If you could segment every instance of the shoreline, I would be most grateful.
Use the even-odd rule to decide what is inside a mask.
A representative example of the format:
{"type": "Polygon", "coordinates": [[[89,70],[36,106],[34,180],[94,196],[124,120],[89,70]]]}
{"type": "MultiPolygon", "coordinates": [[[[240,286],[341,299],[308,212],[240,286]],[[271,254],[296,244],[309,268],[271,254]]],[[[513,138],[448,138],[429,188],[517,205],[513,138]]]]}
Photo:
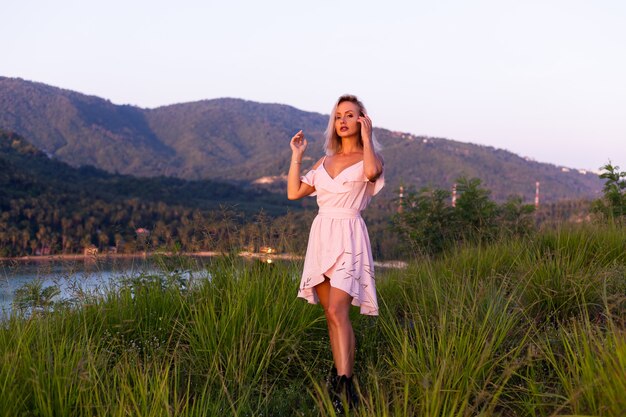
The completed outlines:
{"type": "MultiPolygon", "coordinates": [[[[184,252],[180,253],[168,252],[148,252],[126,253],[119,254],[115,253],[83,254],[67,254],[45,255],[28,255],[17,257],[0,257],[0,262],[23,262],[34,261],[38,262],[53,261],[71,261],[107,259],[124,259],[147,258],[157,255],[169,256],[202,257],[213,257],[227,254],[225,252],[207,251],[201,251],[197,252],[184,252]]],[[[261,253],[241,252],[237,255],[244,257],[266,257],[292,259],[297,259],[298,257],[294,255],[282,254],[269,254],[261,253]]]]}
{"type": "MultiPolygon", "coordinates": [[[[28,255],[20,257],[0,257],[0,262],[44,262],[67,261],[83,261],[92,262],[97,260],[118,259],[133,259],[140,258],[145,259],[157,255],[195,257],[200,258],[221,256],[226,254],[225,252],[207,251],[200,251],[198,252],[184,252],[180,253],[166,252],[144,252],[128,254],[117,254],[113,253],[103,254],[68,254],[46,255],[28,255]]],[[[270,263],[274,260],[300,260],[304,258],[303,256],[291,254],[273,254],[241,251],[237,254],[238,256],[252,259],[264,259],[270,263]]],[[[388,261],[378,261],[374,262],[375,267],[404,269],[408,266],[408,262],[397,260],[392,260],[388,261]]]]}

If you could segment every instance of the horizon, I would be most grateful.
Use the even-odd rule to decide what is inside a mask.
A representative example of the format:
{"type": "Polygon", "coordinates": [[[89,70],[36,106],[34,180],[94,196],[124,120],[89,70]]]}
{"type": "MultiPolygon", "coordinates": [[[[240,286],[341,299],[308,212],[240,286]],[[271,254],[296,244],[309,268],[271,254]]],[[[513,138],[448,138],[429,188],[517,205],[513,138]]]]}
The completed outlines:
{"type": "Polygon", "coordinates": [[[435,4],[402,1],[384,4],[354,0],[300,4],[277,0],[259,4],[247,1],[226,4],[195,1],[174,5],[162,1],[125,3],[117,0],[103,4],[83,4],[65,0],[51,4],[38,0],[29,3],[11,2],[5,8],[10,19],[0,27],[0,37],[12,40],[4,47],[0,73],[101,97],[116,103],[147,108],[226,97],[265,103],[286,104],[305,111],[328,114],[336,97],[349,91],[364,100],[375,126],[420,136],[437,137],[499,148],[542,162],[592,171],[625,153],[626,121],[620,111],[626,107],[626,60],[620,40],[626,38],[626,4],[615,0],[592,4],[583,0],[540,2],[480,0],[468,4],[459,0],[448,0],[435,4]]]}

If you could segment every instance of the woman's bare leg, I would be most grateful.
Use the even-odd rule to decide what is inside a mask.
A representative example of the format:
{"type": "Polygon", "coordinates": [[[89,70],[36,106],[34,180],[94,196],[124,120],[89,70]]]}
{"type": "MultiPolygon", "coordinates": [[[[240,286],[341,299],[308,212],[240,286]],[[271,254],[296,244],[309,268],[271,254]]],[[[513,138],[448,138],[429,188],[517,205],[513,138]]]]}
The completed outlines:
{"type": "Polygon", "coordinates": [[[356,344],[353,329],[349,317],[349,312],[352,300],[351,296],[342,290],[332,287],[329,280],[325,280],[324,282],[315,287],[317,291],[318,297],[324,309],[328,326],[332,353],[338,375],[352,376],[356,344]]]}
{"type": "MultiPolygon", "coordinates": [[[[315,287],[318,297],[327,318],[327,324],[328,322],[328,314],[327,314],[329,303],[331,285],[330,287],[330,281],[327,277],[324,281],[316,286],[315,287]]],[[[328,325],[330,344],[334,362],[336,367],[339,358],[336,355],[337,350],[335,346],[335,338],[331,330],[330,325],[328,325]]]]}
{"type": "Polygon", "coordinates": [[[353,371],[356,342],[352,326],[349,318],[349,314],[352,298],[349,294],[339,289],[331,287],[329,299],[329,306],[327,310],[326,315],[329,327],[335,338],[335,345],[337,360],[336,365],[338,375],[344,375],[351,378],[353,371]]]}

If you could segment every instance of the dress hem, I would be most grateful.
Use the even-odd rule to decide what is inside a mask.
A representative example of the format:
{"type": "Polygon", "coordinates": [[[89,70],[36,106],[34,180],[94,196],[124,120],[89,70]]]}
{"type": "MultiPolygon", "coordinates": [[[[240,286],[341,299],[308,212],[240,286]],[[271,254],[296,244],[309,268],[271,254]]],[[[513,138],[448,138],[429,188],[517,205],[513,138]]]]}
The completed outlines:
{"type": "MultiPolygon", "coordinates": [[[[329,278],[330,285],[334,288],[342,291],[352,297],[351,305],[360,308],[360,314],[364,315],[377,316],[379,315],[379,308],[373,308],[371,303],[364,302],[359,299],[358,294],[352,294],[333,284],[333,280],[329,278]]],[[[322,283],[325,279],[322,280],[309,287],[299,289],[297,297],[306,300],[310,304],[314,305],[319,304],[319,298],[315,289],[316,286],[322,283]]]]}

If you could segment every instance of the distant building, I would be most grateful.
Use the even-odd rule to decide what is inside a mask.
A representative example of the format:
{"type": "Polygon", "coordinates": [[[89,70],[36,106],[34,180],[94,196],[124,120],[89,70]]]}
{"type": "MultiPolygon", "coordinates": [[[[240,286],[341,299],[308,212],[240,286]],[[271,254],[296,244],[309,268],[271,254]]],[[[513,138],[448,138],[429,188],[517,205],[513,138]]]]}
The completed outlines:
{"type": "Polygon", "coordinates": [[[93,246],[89,246],[84,248],[83,253],[84,256],[96,256],[98,253],[99,252],[97,247],[93,246]]]}
{"type": "Polygon", "coordinates": [[[48,256],[51,254],[51,250],[50,247],[46,246],[42,246],[41,248],[36,249],[35,254],[35,255],[40,256],[48,256]]]}
{"type": "Polygon", "coordinates": [[[138,237],[139,236],[143,236],[143,237],[151,235],[150,234],[150,230],[149,230],[145,228],[139,228],[135,231],[138,237]]]}
{"type": "Polygon", "coordinates": [[[259,248],[260,253],[270,254],[275,253],[276,253],[276,249],[273,248],[268,246],[263,246],[259,248]]]}

